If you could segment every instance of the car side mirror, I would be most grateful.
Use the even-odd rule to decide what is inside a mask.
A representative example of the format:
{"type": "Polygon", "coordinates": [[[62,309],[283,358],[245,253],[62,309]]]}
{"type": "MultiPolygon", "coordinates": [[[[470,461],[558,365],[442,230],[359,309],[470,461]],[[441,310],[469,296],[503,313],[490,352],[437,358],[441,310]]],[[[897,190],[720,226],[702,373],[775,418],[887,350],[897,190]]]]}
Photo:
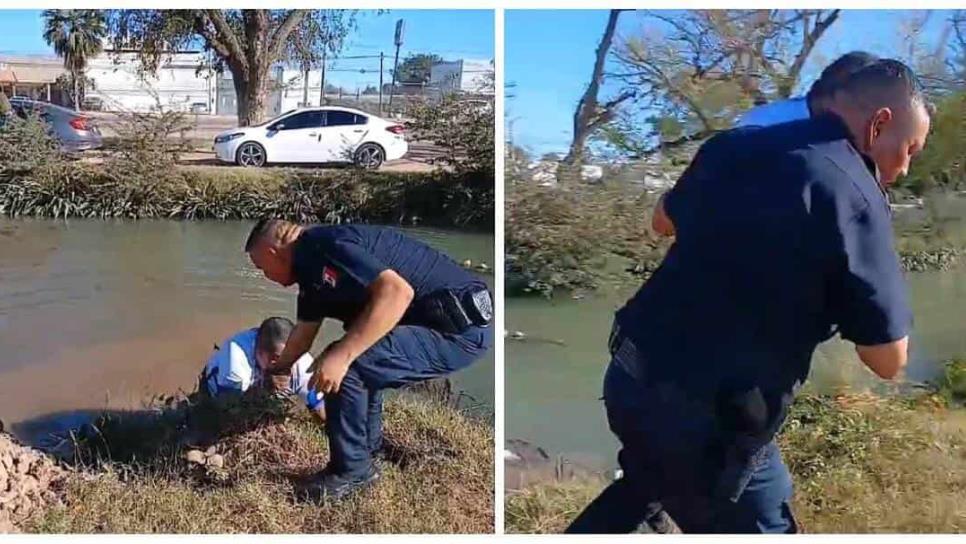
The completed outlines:
{"type": "Polygon", "coordinates": [[[272,131],[277,131],[284,130],[285,126],[284,123],[276,123],[269,129],[272,131]]]}

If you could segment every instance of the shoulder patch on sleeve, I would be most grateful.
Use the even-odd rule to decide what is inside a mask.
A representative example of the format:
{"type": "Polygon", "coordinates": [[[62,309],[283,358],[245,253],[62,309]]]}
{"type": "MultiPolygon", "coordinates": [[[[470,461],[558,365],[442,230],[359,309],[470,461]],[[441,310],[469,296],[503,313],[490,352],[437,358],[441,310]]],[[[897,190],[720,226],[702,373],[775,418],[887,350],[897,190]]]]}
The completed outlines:
{"type": "Polygon", "coordinates": [[[338,283],[340,274],[337,269],[331,266],[327,265],[323,267],[322,274],[322,279],[324,284],[329,286],[336,289],[338,283]]]}

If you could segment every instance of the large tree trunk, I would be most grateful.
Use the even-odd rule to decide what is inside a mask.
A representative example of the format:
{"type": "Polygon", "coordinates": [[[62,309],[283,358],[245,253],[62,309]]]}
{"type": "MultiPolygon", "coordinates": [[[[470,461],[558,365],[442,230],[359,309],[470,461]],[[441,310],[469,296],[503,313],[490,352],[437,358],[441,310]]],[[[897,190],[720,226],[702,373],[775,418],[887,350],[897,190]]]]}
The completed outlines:
{"type": "Polygon", "coordinates": [[[587,139],[598,126],[593,121],[602,114],[598,110],[598,92],[603,79],[603,72],[608,52],[612,43],[620,10],[615,9],[610,11],[608,22],[596,52],[596,58],[591,80],[585,92],[581,98],[574,114],[573,131],[573,138],[569,152],[563,162],[573,167],[578,167],[582,162],[587,139]]]}
{"type": "Polygon", "coordinates": [[[242,73],[237,73],[233,70],[233,82],[236,94],[237,106],[237,113],[239,126],[248,126],[257,124],[267,119],[267,111],[268,79],[267,75],[268,69],[260,70],[251,70],[247,80],[242,73]]]}

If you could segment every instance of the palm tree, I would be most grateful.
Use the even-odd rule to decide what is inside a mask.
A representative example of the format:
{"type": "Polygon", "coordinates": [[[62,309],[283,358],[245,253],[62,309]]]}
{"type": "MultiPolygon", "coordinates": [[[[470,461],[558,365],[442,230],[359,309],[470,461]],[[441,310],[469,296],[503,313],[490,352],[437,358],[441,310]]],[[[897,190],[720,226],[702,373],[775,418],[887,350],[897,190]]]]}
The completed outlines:
{"type": "Polygon", "coordinates": [[[98,10],[74,10],[50,9],[43,12],[45,22],[44,39],[64,61],[64,66],[70,73],[72,79],[74,108],[80,110],[81,86],[88,60],[103,51],[103,40],[107,34],[107,24],[102,12],[98,10]]]}

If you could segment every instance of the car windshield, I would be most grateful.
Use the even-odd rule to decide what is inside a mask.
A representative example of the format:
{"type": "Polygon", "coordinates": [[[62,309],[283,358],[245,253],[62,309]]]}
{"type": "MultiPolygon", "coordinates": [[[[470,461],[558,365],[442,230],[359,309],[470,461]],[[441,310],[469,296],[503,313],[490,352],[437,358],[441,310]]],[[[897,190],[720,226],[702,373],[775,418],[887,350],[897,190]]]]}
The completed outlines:
{"type": "Polygon", "coordinates": [[[272,123],[296,111],[297,110],[293,109],[285,112],[281,114],[276,117],[263,122],[252,126],[258,127],[267,125],[272,123]]]}

